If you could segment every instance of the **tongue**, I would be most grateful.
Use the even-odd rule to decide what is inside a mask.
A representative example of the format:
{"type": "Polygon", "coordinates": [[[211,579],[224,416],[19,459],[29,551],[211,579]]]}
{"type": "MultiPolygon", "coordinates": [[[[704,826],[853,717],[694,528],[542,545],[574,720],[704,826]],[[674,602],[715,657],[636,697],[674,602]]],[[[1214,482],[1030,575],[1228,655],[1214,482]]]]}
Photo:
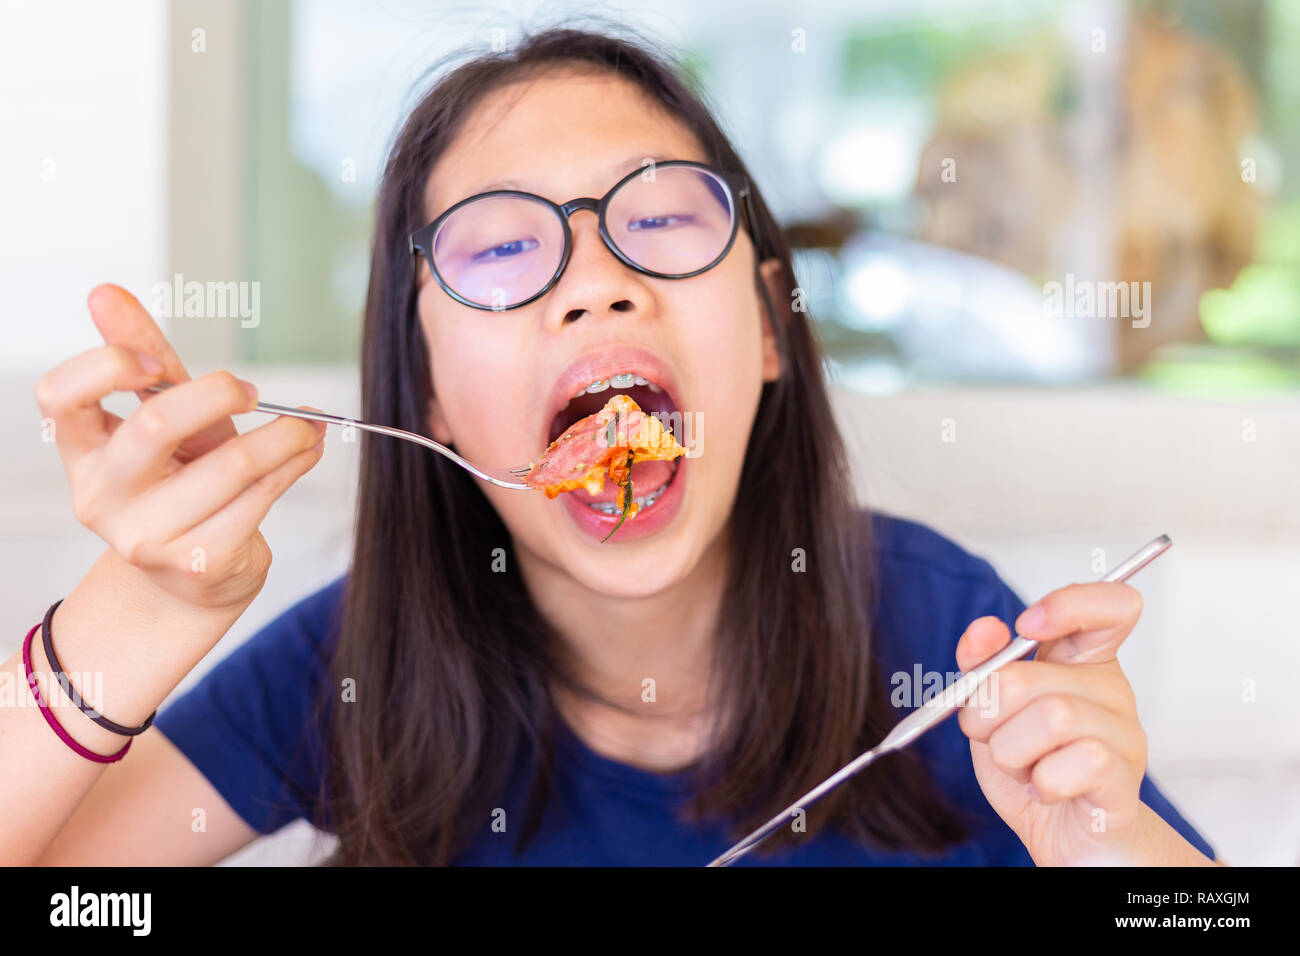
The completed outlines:
{"type": "MultiPolygon", "coordinates": [[[[633,464],[631,471],[631,478],[634,497],[640,497],[666,484],[673,474],[675,463],[663,461],[646,461],[633,464]]],[[[594,496],[588,496],[584,493],[579,495],[581,499],[591,502],[599,502],[614,503],[617,499],[618,485],[607,478],[602,491],[594,496]]]]}

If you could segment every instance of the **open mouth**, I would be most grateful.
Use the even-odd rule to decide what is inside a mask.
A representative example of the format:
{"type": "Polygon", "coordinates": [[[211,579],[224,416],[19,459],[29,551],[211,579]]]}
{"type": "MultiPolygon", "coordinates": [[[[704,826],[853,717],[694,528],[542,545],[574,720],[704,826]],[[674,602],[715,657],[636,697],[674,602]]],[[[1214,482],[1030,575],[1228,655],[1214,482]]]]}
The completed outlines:
{"type": "MultiPolygon", "coordinates": [[[[672,430],[680,441],[680,416],[675,414],[678,410],[668,390],[658,383],[636,371],[630,370],[612,374],[608,377],[590,382],[570,397],[552,420],[547,439],[549,445],[572,424],[601,410],[615,393],[627,394],[647,415],[658,418],[666,430],[672,430]]],[[[631,470],[633,500],[643,512],[654,506],[675,477],[680,466],[681,458],[670,461],[645,461],[636,463],[631,470]]],[[[616,517],[621,513],[616,503],[618,488],[610,482],[596,495],[583,494],[578,497],[591,509],[601,514],[616,517]]]]}

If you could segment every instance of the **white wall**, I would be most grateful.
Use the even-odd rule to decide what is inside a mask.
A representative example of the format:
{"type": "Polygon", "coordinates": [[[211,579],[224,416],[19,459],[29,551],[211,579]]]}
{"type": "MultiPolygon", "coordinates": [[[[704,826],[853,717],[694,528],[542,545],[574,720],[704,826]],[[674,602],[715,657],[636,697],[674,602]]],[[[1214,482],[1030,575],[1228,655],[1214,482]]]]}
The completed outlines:
{"type": "Polygon", "coordinates": [[[0,300],[4,305],[0,369],[39,369],[100,343],[85,309],[85,296],[94,285],[110,279],[133,289],[147,289],[164,274],[166,170],[166,10],[160,0],[123,4],[78,0],[44,3],[29,0],[0,6],[0,199],[4,228],[0,230],[0,300]]]}

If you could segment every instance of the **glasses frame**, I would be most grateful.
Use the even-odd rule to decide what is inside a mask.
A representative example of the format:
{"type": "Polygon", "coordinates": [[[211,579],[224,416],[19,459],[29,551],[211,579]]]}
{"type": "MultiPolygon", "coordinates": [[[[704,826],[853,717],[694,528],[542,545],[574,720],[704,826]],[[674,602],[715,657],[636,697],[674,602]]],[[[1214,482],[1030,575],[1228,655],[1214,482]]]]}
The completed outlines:
{"type": "Polygon", "coordinates": [[[559,281],[568,265],[573,247],[573,234],[568,218],[577,211],[588,210],[597,213],[599,234],[604,244],[622,263],[640,274],[663,279],[684,279],[696,276],[713,268],[727,256],[734,244],[741,223],[740,209],[742,205],[751,241],[755,240],[756,232],[750,200],[750,183],[745,175],[695,161],[671,160],[640,168],[624,176],[599,199],[584,197],[557,204],[539,195],[517,190],[494,190],[467,197],[447,209],[431,223],[411,234],[409,244],[411,255],[423,254],[434,278],[445,293],[461,304],[485,311],[499,312],[523,307],[545,296],[559,281]],[[469,300],[451,288],[437,268],[432,251],[433,241],[441,227],[451,215],[472,202],[491,197],[516,197],[538,202],[556,214],[562,226],[564,241],[562,255],[553,276],[537,293],[520,302],[505,306],[483,305],[469,300]],[[606,216],[611,198],[625,185],[646,173],[647,169],[659,170],[678,167],[694,168],[709,173],[724,183],[729,191],[733,209],[731,232],[723,249],[709,264],[688,273],[666,274],[645,268],[626,255],[613,240],[608,229],[606,216]]]}

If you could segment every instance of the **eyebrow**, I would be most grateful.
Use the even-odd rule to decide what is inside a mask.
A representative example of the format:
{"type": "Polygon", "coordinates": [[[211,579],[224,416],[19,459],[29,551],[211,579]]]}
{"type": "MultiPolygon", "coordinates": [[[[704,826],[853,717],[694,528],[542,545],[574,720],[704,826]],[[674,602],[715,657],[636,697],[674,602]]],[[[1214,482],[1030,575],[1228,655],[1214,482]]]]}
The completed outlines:
{"type": "MultiPolygon", "coordinates": [[[[664,155],[655,155],[651,156],[637,155],[616,164],[612,167],[616,172],[610,182],[610,186],[643,164],[647,159],[654,163],[659,163],[671,161],[672,157],[664,155]]],[[[533,193],[537,191],[515,180],[505,179],[479,185],[468,192],[463,198],[501,189],[510,189],[533,193]]]]}

